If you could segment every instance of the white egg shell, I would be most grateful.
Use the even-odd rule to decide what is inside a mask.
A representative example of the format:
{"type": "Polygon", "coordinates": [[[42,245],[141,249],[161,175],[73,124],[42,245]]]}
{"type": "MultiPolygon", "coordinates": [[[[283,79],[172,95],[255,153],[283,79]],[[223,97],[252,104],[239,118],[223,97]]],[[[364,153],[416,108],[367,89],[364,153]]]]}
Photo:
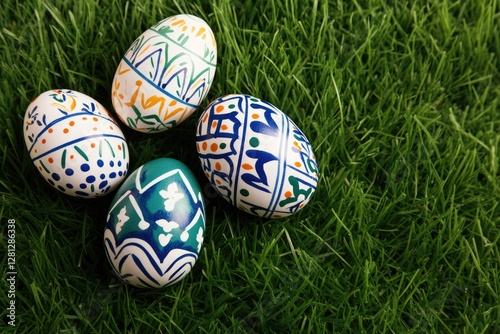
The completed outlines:
{"type": "Polygon", "coordinates": [[[129,163],[129,156],[127,144],[121,130],[108,112],[99,102],[84,94],[76,91],[64,89],[55,89],[40,94],[27,108],[24,119],[24,139],[32,161],[40,173],[53,187],[66,194],[77,197],[92,198],[107,194],[117,187],[126,176],[129,163]]]}
{"type": "Polygon", "coordinates": [[[118,190],[111,204],[104,233],[105,253],[116,275],[129,284],[139,287],[159,288],[177,283],[189,273],[197,260],[203,242],[205,227],[205,210],[200,186],[188,167],[178,160],[167,158],[160,158],[148,162],[130,174],[118,190]]]}
{"type": "Polygon", "coordinates": [[[162,20],[141,34],[133,43],[120,61],[113,80],[112,95],[113,106],[121,120],[131,128],[141,132],[159,132],[167,130],[180,123],[195,111],[207,94],[211,86],[215,74],[217,58],[217,50],[216,41],[211,29],[205,21],[198,17],[192,15],[180,14],[162,20]]]}
{"type": "Polygon", "coordinates": [[[266,101],[247,95],[228,95],[213,101],[201,115],[197,126],[196,145],[202,167],[207,177],[223,198],[240,209],[255,215],[268,218],[281,218],[295,213],[308,203],[316,188],[318,179],[316,159],[308,139],[287,115],[266,101]]]}

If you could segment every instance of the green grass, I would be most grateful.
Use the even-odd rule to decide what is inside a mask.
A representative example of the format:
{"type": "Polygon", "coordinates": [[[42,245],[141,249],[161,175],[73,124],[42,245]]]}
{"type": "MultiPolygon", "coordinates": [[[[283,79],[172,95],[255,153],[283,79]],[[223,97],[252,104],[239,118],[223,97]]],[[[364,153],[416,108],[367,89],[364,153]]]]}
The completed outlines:
{"type": "MultiPolygon", "coordinates": [[[[7,219],[16,219],[16,328],[1,324],[0,332],[39,333],[484,333],[500,333],[500,5],[495,0],[360,1],[237,0],[109,1],[3,1],[0,11],[0,212],[2,228],[2,249],[7,249],[7,219]],[[290,116],[312,142],[319,163],[320,181],[312,201],[299,213],[283,220],[263,220],[240,212],[216,197],[208,196],[206,240],[195,268],[181,283],[161,290],[138,290],[116,282],[105,257],[102,243],[104,222],[112,196],[88,201],[70,198],[52,189],[38,174],[30,160],[22,136],[23,115],[32,98],[50,88],[69,88],[91,95],[111,110],[111,83],[119,59],[137,36],[160,19],[181,12],[199,15],[211,25],[218,43],[218,66],[214,84],[202,107],[223,94],[248,93],[273,103],[290,116]]],[[[123,128],[131,151],[131,170],[152,159],[168,155],[191,165],[203,188],[206,184],[196,156],[194,132],[200,109],[188,121],[165,133],[151,136],[123,128]]],[[[2,251],[1,315],[4,321],[8,307],[7,255],[2,251]]]]}

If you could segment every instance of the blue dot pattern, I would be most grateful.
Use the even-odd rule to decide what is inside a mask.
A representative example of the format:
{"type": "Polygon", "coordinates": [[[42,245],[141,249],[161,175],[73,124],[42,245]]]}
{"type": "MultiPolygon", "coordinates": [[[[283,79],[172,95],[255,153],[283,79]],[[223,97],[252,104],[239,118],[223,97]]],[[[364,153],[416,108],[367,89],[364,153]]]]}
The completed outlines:
{"type": "Polygon", "coordinates": [[[108,113],[104,107],[87,95],[71,90],[58,89],[46,91],[38,96],[29,106],[25,115],[24,135],[31,160],[43,178],[54,188],[71,196],[84,197],[98,197],[117,186],[121,183],[122,179],[115,176],[120,171],[125,174],[125,166],[129,159],[129,150],[124,136],[115,120],[108,113]],[[108,176],[112,173],[116,173],[113,180],[108,176]],[[73,111],[65,113],[65,109],[73,111]]]}
{"type": "Polygon", "coordinates": [[[110,160],[109,162],[102,159],[100,159],[95,162],[98,168],[103,168],[107,165],[115,169],[115,171],[104,173],[99,173],[93,174],[97,171],[96,167],[91,167],[91,164],[85,162],[80,164],[79,169],[81,169],[76,171],[72,168],[67,168],[59,173],[55,172],[50,173],[48,178],[46,178],[49,184],[62,192],[67,192],[72,189],[79,188],[78,190],[72,192],[81,197],[96,197],[96,190],[99,189],[98,192],[102,194],[107,192],[111,189],[110,180],[126,176],[129,165],[128,163],[124,163],[120,160],[110,160]],[[71,183],[71,179],[67,177],[75,177],[84,177],[84,182],[76,183],[71,183]]]}
{"type": "Polygon", "coordinates": [[[74,191],[75,194],[86,197],[95,196],[94,190],[98,188],[100,193],[107,193],[112,188],[108,181],[119,177],[123,177],[127,175],[128,163],[123,164],[121,160],[116,161],[112,160],[105,162],[102,158],[96,161],[97,167],[102,168],[107,164],[111,167],[121,168],[120,170],[112,172],[108,174],[104,173],[94,174],[96,170],[92,168],[90,164],[85,162],[80,165],[80,171],[76,172],[71,168],[67,168],[63,171],[66,176],[81,175],[85,177],[85,182],[75,185],[68,182],[61,184],[56,184],[57,181],[65,181],[63,177],[55,172],[51,174],[51,178],[46,180],[52,185],[60,190],[60,191],[65,192],[70,189],[72,189],[76,186],[80,188],[80,190],[74,191]]]}

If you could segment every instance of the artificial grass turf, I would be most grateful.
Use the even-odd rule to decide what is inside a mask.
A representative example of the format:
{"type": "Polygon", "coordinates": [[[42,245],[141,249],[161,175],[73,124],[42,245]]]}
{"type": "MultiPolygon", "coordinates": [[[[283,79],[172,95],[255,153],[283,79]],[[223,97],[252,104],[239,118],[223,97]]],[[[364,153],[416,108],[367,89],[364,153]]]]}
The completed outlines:
{"type": "MultiPolygon", "coordinates": [[[[6,0],[0,11],[0,92],[2,172],[0,182],[3,250],[7,248],[7,219],[16,219],[16,327],[4,326],[1,331],[25,333],[73,332],[152,333],[300,332],[405,333],[494,333],[500,331],[500,258],[498,242],[500,235],[500,134],[500,7],[496,1],[249,1],[38,1],[21,2],[6,0]],[[218,42],[218,65],[215,80],[203,107],[217,97],[230,93],[246,93],[268,100],[289,115],[308,137],[316,151],[321,178],[312,201],[298,214],[282,220],[263,220],[238,211],[207,190],[207,227],[204,245],[193,271],[181,283],[161,290],[141,290],[125,286],[114,280],[102,246],[104,221],[112,195],[98,200],[75,200],[53,190],[39,175],[31,163],[23,141],[22,118],[31,99],[51,88],[70,88],[93,96],[112,111],[110,100],[111,82],[119,59],[137,36],[160,19],[180,12],[202,16],[211,26],[218,42]]],[[[190,119],[166,133],[155,135],[138,134],[124,127],[131,153],[131,170],[152,159],[163,156],[176,158],[191,166],[203,188],[206,184],[196,156],[194,133],[199,110],[190,119]]],[[[7,255],[2,252],[2,317],[8,314],[7,255]]]]}

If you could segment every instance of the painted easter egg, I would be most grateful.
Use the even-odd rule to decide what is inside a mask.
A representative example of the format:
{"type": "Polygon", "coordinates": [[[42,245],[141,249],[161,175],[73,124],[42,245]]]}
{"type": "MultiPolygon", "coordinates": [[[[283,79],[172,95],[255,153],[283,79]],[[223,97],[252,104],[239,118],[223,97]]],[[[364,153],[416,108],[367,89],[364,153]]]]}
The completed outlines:
{"type": "Polygon", "coordinates": [[[104,235],[105,253],[116,275],[126,282],[138,287],[150,287],[157,288],[174,284],[179,281],[188,274],[196,262],[204,239],[205,223],[205,212],[201,189],[196,179],[187,166],[177,160],[169,158],[160,158],[148,162],[131,173],[118,190],[111,205],[107,218],[104,235]]]}
{"type": "Polygon", "coordinates": [[[213,101],[201,115],[197,126],[196,139],[196,146],[203,170],[210,181],[223,198],[240,209],[255,215],[268,218],[281,218],[295,213],[308,203],[317,186],[318,171],[314,153],[307,138],[287,115],[266,101],[247,95],[228,95],[213,101]]]}
{"type": "Polygon", "coordinates": [[[40,173],[53,187],[66,194],[77,197],[92,198],[107,194],[117,187],[126,176],[129,164],[129,156],[127,144],[121,130],[108,112],[99,102],[84,94],[76,91],[64,89],[57,89],[44,92],[31,102],[26,111],[24,119],[24,139],[32,161],[40,173]]]}
{"type": "Polygon", "coordinates": [[[192,15],[180,14],[162,20],[141,34],[133,43],[120,61],[113,80],[112,95],[112,103],[120,119],[131,128],[143,132],[159,132],[167,130],[180,123],[195,111],[207,94],[211,86],[215,74],[217,57],[217,48],[214,34],[206,22],[200,18],[192,15]]]}

